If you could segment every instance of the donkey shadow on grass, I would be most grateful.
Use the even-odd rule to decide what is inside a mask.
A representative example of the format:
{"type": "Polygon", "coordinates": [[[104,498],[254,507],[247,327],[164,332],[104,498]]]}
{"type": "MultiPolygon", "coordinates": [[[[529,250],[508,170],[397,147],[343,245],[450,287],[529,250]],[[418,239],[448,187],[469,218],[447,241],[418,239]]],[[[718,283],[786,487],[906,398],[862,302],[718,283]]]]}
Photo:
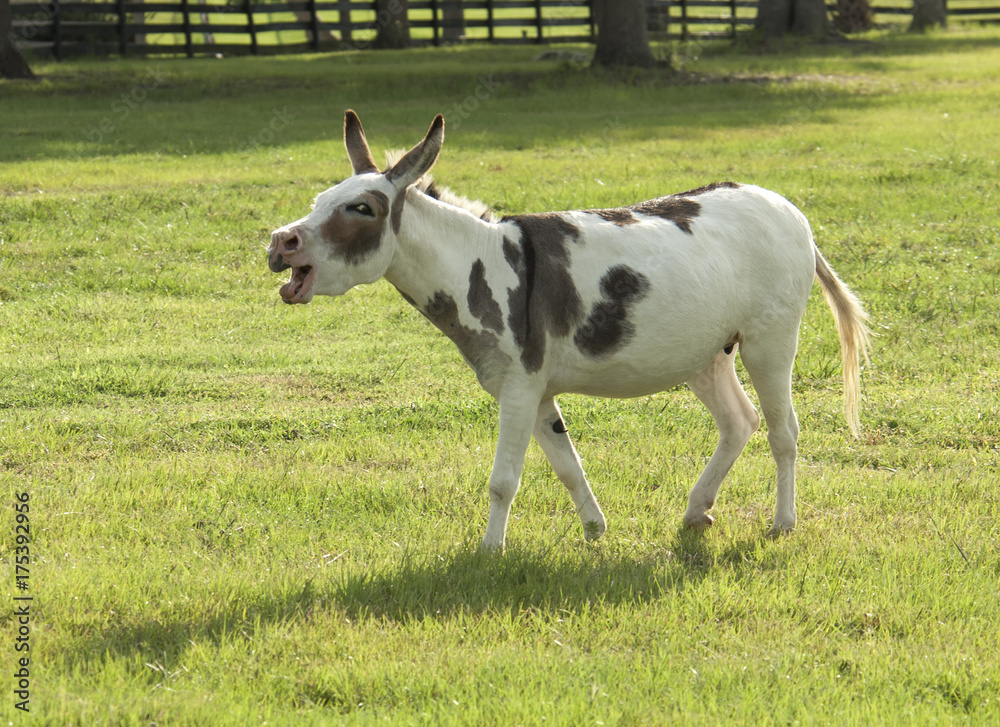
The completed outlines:
{"type": "Polygon", "coordinates": [[[335,585],[331,596],[352,620],[372,616],[397,621],[446,616],[457,613],[518,612],[530,609],[579,611],[597,605],[652,602],[727,571],[739,580],[758,578],[760,573],[782,568],[786,563],[788,551],[758,537],[719,546],[698,532],[681,528],[669,545],[642,553],[612,552],[580,543],[578,547],[568,547],[566,542],[555,543],[540,551],[511,547],[502,555],[464,548],[445,555],[438,554],[407,556],[395,567],[375,573],[347,573],[335,585]]]}
{"type": "Polygon", "coordinates": [[[558,540],[541,549],[509,546],[504,554],[476,550],[472,545],[458,546],[448,553],[407,553],[398,564],[376,572],[346,572],[339,577],[286,582],[272,588],[258,587],[232,593],[226,606],[203,619],[136,620],[115,623],[90,635],[86,654],[153,657],[149,678],[159,680],[158,663],[165,670],[197,640],[220,644],[238,633],[251,640],[257,631],[271,624],[308,622],[316,613],[333,608],[354,622],[374,617],[400,623],[416,620],[446,618],[463,613],[493,613],[558,610],[576,612],[603,605],[651,603],[713,578],[734,576],[739,583],[786,567],[790,552],[761,537],[722,543],[699,532],[680,528],[673,539],[660,548],[636,552],[611,552],[610,548],[558,540]]]}

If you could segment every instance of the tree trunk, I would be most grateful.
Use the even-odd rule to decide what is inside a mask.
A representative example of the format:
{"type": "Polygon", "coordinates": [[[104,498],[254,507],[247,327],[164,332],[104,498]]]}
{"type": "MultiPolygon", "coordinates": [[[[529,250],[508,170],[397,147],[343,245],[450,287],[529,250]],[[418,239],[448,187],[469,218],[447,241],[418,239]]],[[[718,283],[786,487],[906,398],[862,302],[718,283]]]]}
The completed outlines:
{"type": "Polygon", "coordinates": [[[408,17],[408,0],[375,0],[377,34],[372,47],[382,49],[401,49],[410,46],[410,37],[408,17]]]}
{"type": "Polygon", "coordinates": [[[655,66],[656,62],[649,45],[645,4],[644,0],[594,0],[592,9],[597,26],[597,38],[593,66],[633,66],[648,68],[655,66]]]}
{"type": "Polygon", "coordinates": [[[947,22],[947,16],[945,0],[914,0],[912,20],[909,31],[923,31],[933,27],[945,26],[947,22]]]}
{"type": "Polygon", "coordinates": [[[464,35],[464,13],[461,0],[443,0],[441,4],[443,12],[442,18],[443,24],[442,40],[446,42],[458,42],[464,35]]]}
{"type": "Polygon", "coordinates": [[[824,0],[760,0],[755,25],[765,38],[772,38],[790,34],[807,37],[826,37],[833,34],[833,29],[824,0]]]}
{"type": "Polygon", "coordinates": [[[756,29],[762,33],[765,38],[780,37],[790,30],[792,17],[792,0],[759,0],[755,24],[756,29]]]}
{"type": "Polygon", "coordinates": [[[873,27],[873,12],[869,0],[838,0],[834,26],[842,33],[854,33],[869,30],[873,27]]]}
{"type": "Polygon", "coordinates": [[[832,26],[826,5],[825,0],[793,0],[793,12],[794,16],[791,30],[793,34],[808,37],[824,37],[830,35],[832,26]]]}
{"type": "Polygon", "coordinates": [[[17,39],[12,30],[12,16],[10,0],[0,0],[0,76],[15,79],[33,79],[35,76],[16,45],[17,39]]]}

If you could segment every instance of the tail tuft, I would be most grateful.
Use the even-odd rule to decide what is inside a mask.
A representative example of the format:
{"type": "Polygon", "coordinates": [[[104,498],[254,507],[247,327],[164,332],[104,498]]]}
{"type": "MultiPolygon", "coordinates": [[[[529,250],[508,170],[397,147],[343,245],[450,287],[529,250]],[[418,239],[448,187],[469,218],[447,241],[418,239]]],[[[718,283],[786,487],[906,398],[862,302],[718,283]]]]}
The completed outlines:
{"type": "Polygon", "coordinates": [[[816,247],[816,275],[834,318],[840,341],[843,366],[844,392],[844,410],[848,425],[855,437],[859,437],[860,427],[859,415],[860,393],[860,361],[862,356],[869,363],[868,353],[870,348],[870,331],[867,325],[868,317],[857,297],[840,279],[816,247]]]}

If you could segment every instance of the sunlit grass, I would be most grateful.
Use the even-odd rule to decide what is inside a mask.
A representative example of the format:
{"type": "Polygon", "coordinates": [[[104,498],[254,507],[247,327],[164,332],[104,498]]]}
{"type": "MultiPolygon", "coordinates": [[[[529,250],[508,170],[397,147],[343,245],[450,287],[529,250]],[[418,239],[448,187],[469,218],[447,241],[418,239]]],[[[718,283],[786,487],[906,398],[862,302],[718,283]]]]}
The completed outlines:
{"type": "MultiPolygon", "coordinates": [[[[681,76],[616,76],[532,62],[536,48],[473,48],[287,58],[37,64],[41,82],[0,84],[0,476],[5,494],[32,494],[32,712],[39,724],[479,724],[598,723],[992,724],[998,713],[998,386],[1000,235],[996,214],[1000,56],[996,30],[964,30],[765,56],[718,45],[675,49],[681,76]],[[688,490],[713,450],[716,434],[708,413],[683,389],[625,402],[564,397],[563,411],[611,527],[602,540],[587,545],[568,497],[535,446],[529,452],[503,558],[479,555],[498,412],[450,344],[383,283],[303,307],[281,306],[262,254],[270,229],[303,215],[316,193],[350,173],[338,135],[345,107],[358,109],[376,153],[416,143],[437,111],[446,114],[447,142],[435,173],[441,181],[506,213],[625,204],[727,178],[756,183],[785,194],[810,217],[823,253],[868,306],[878,338],[863,376],[862,438],[851,439],[842,416],[839,356],[830,316],[817,294],[806,311],[795,374],[795,402],[801,422],[798,532],[778,542],[764,540],[774,501],[773,466],[763,432],[752,439],[719,497],[716,528],[702,537],[679,530],[688,490]],[[152,74],[156,81],[133,107],[118,105],[152,74]]],[[[7,602],[14,596],[12,526],[1,530],[7,602]]],[[[0,622],[7,645],[16,629],[8,608],[0,622]]]]}

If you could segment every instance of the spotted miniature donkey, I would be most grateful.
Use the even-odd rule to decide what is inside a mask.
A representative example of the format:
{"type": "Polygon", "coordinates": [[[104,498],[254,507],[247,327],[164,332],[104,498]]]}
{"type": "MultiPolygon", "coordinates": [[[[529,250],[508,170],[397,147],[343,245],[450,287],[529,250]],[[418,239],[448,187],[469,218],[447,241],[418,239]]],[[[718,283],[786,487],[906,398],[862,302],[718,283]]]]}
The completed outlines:
{"type": "Polygon", "coordinates": [[[345,115],[345,142],[355,175],[319,194],[310,214],[273,232],[268,252],[270,270],[292,272],[279,292],[285,303],[307,303],[316,295],[340,296],[357,285],[385,278],[416,308],[455,343],[483,386],[499,403],[499,439],[489,484],[490,512],[482,547],[503,548],[509,515],[532,433],[571,496],[590,540],[606,531],[605,518],[590,488],[554,397],[567,392],[606,397],[637,397],[686,383],[710,411],[719,430],[719,445],[689,495],[684,524],[696,528],[712,525],[711,510],[723,479],[761,421],[733,370],[737,349],[756,390],[768,425],[768,439],[777,467],[777,502],[771,535],[789,532],[796,524],[795,489],[798,426],[791,400],[791,378],[799,327],[814,278],[818,280],[835,319],[843,354],[846,418],[853,433],[858,433],[859,357],[867,354],[868,336],[863,308],[816,248],[808,222],[798,209],[777,194],[754,186],[724,182],[622,208],[518,215],[498,219],[484,206],[437,188],[427,175],[442,149],[445,122],[438,114],[423,140],[382,172],[373,161],[359,118],[350,109],[345,115]]]}

